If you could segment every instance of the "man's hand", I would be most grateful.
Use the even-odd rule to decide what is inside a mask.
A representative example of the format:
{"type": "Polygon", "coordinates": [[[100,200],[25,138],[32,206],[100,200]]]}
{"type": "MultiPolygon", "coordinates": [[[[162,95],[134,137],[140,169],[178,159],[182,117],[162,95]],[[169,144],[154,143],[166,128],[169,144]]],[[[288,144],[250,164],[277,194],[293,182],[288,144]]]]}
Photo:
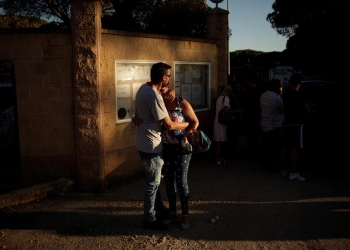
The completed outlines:
{"type": "Polygon", "coordinates": [[[144,121],[140,118],[139,118],[137,114],[132,118],[132,122],[134,126],[138,126],[142,124],[143,122],[144,121]]]}

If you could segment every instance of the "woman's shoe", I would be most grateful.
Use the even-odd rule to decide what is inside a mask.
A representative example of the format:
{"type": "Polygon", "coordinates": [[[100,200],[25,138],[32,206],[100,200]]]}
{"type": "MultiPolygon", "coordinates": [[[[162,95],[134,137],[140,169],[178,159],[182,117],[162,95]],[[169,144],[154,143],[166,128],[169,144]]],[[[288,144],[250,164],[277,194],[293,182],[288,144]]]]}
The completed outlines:
{"type": "Polygon", "coordinates": [[[189,216],[187,215],[183,215],[182,217],[182,221],[181,226],[182,230],[186,230],[190,227],[189,220],[189,216]]]}

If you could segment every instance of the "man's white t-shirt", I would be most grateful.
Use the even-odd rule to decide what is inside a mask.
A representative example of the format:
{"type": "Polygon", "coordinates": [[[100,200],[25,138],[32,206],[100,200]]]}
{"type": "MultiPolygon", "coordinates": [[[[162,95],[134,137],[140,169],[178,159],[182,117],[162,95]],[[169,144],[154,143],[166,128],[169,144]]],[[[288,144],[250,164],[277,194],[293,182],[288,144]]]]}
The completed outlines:
{"type": "Polygon", "coordinates": [[[135,102],[135,114],[144,121],[140,126],[137,126],[136,135],[136,146],[138,150],[143,152],[150,153],[158,153],[162,151],[161,130],[162,123],[161,120],[168,116],[168,113],[163,100],[162,96],[153,88],[146,84],[143,84],[139,89],[136,95],[135,102]]]}

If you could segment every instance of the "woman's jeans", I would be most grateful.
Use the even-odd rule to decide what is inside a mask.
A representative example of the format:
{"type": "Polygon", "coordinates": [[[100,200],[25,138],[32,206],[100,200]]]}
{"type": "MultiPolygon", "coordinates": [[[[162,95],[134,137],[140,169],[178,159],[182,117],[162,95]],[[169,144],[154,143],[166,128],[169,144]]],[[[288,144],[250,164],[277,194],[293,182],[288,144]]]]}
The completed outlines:
{"type": "Polygon", "coordinates": [[[147,153],[139,151],[140,158],[144,165],[146,171],[145,175],[144,196],[144,212],[145,220],[151,222],[156,220],[155,214],[155,210],[159,211],[165,208],[163,204],[159,190],[159,187],[161,179],[161,173],[162,167],[164,163],[163,159],[162,152],[158,153],[147,153]]]}
{"type": "Polygon", "coordinates": [[[192,154],[187,152],[184,152],[182,148],[178,143],[173,145],[165,145],[163,150],[164,158],[165,163],[163,169],[164,178],[166,186],[166,190],[169,203],[169,208],[171,212],[176,212],[176,189],[177,189],[179,196],[181,204],[182,215],[188,215],[189,188],[187,180],[188,172],[189,165],[192,154]]]}

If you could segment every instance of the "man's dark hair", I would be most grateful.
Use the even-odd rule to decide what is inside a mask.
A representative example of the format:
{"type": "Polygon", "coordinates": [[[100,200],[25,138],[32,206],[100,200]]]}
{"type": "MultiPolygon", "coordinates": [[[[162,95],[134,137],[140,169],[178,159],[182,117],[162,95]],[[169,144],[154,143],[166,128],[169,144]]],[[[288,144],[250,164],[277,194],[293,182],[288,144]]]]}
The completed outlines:
{"type": "Polygon", "coordinates": [[[290,85],[295,86],[297,86],[300,82],[301,84],[302,79],[302,75],[298,73],[294,73],[291,77],[289,81],[290,85]]]}
{"type": "Polygon", "coordinates": [[[278,79],[273,78],[273,79],[270,80],[268,84],[268,90],[278,93],[280,91],[281,85],[281,81],[278,79]]]}
{"type": "Polygon", "coordinates": [[[250,74],[247,78],[247,81],[250,81],[255,84],[259,84],[260,80],[259,76],[254,74],[251,75],[250,74]]]}
{"type": "Polygon", "coordinates": [[[154,82],[158,82],[162,80],[162,78],[166,73],[167,75],[167,70],[171,69],[172,67],[169,65],[162,62],[158,62],[158,63],[152,65],[151,71],[150,73],[151,81],[154,82]]]}

